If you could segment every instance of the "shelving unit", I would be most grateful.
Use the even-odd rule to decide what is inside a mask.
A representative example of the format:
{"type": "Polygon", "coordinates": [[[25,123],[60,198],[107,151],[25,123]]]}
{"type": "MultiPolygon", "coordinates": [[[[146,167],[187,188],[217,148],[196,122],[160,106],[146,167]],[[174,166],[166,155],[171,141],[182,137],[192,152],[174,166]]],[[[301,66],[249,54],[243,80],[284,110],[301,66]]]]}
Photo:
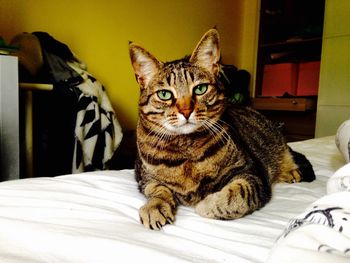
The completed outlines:
{"type": "Polygon", "coordinates": [[[322,44],[324,0],[311,0],[307,1],[297,0],[262,0],[261,5],[260,16],[259,37],[256,74],[255,91],[253,102],[253,107],[261,112],[273,121],[278,123],[284,127],[285,135],[288,141],[303,139],[313,138],[314,134],[316,118],[317,98],[317,94],[312,96],[304,97],[296,97],[297,92],[290,94],[286,94],[281,87],[276,86],[276,97],[264,97],[263,83],[264,77],[264,69],[266,65],[273,65],[283,63],[294,63],[298,65],[303,62],[320,61],[322,44]]]}

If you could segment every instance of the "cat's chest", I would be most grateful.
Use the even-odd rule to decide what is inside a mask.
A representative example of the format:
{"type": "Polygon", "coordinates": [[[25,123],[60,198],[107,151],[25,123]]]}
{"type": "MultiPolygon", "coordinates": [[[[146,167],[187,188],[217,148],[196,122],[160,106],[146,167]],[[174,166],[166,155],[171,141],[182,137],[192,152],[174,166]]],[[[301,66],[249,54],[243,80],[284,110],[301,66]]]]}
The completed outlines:
{"type": "Polygon", "coordinates": [[[164,165],[160,165],[149,167],[152,175],[152,178],[168,187],[182,203],[186,203],[188,205],[198,202],[201,198],[198,194],[198,190],[202,182],[206,178],[210,178],[210,181],[214,181],[216,177],[220,174],[220,167],[211,162],[206,162],[206,164],[203,162],[197,162],[189,159],[178,165],[173,167],[171,167],[164,165]]]}
{"type": "MultiPolygon", "coordinates": [[[[220,144],[207,142],[208,145],[200,147],[194,143],[182,149],[171,155],[171,158],[175,158],[180,162],[167,163],[166,161],[156,164],[146,164],[147,169],[155,180],[163,183],[175,193],[181,201],[188,204],[195,203],[202,198],[200,191],[204,188],[213,188],[220,180],[224,176],[228,174],[231,170],[244,165],[244,159],[241,158],[241,153],[232,141],[228,141],[226,144],[218,143],[220,144]]],[[[163,156],[164,160],[166,160],[167,156],[163,156]]]]}

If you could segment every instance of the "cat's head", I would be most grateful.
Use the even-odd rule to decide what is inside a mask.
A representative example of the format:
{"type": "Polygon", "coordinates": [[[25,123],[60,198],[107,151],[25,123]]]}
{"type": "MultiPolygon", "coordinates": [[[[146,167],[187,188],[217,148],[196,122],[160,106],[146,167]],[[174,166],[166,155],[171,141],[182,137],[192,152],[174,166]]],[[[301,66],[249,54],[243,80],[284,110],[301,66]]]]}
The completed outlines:
{"type": "Polygon", "coordinates": [[[164,63],[158,60],[143,48],[133,43],[129,44],[130,57],[135,74],[141,90],[139,104],[140,121],[146,123],[148,127],[163,134],[187,134],[206,129],[213,129],[225,108],[225,99],[223,90],[219,86],[217,80],[219,72],[219,62],[220,56],[219,39],[219,35],[216,29],[211,29],[201,39],[194,50],[191,56],[185,59],[164,63]]]}

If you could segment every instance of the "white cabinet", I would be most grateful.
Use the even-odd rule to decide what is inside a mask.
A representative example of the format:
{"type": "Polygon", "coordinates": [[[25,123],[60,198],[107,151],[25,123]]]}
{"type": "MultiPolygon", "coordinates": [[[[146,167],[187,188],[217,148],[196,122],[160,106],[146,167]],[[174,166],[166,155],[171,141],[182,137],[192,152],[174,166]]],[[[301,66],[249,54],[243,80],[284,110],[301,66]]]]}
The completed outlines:
{"type": "Polygon", "coordinates": [[[20,154],[19,131],[19,104],[18,100],[19,96],[18,81],[18,61],[17,57],[0,55],[0,166],[1,170],[0,181],[15,179],[18,179],[20,174],[20,154]]]}

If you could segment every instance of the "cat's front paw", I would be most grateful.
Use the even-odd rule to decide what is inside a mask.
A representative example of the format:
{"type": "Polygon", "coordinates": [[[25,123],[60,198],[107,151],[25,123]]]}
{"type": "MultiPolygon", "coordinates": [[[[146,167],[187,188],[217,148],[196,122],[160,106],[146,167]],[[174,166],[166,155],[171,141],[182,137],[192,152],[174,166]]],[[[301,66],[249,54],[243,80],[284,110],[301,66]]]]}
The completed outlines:
{"type": "Polygon", "coordinates": [[[140,208],[139,212],[141,223],[147,228],[154,230],[160,230],[164,225],[168,223],[172,224],[174,222],[175,218],[173,210],[170,204],[159,198],[151,198],[145,205],[140,208]]]}
{"type": "Polygon", "coordinates": [[[217,211],[217,200],[219,200],[218,195],[218,193],[214,193],[209,195],[203,200],[198,203],[195,208],[195,212],[201,216],[203,217],[215,219],[217,217],[215,211],[216,209],[217,211]]]}
{"type": "Polygon", "coordinates": [[[242,186],[243,180],[239,183],[234,182],[228,185],[219,191],[208,195],[196,205],[195,209],[196,213],[197,213],[203,217],[215,219],[227,220],[228,219],[236,219],[242,217],[247,214],[250,213],[256,209],[253,203],[249,208],[248,204],[247,199],[253,199],[252,195],[248,198],[248,195],[252,192],[247,192],[247,193],[242,190],[242,186]]]}

